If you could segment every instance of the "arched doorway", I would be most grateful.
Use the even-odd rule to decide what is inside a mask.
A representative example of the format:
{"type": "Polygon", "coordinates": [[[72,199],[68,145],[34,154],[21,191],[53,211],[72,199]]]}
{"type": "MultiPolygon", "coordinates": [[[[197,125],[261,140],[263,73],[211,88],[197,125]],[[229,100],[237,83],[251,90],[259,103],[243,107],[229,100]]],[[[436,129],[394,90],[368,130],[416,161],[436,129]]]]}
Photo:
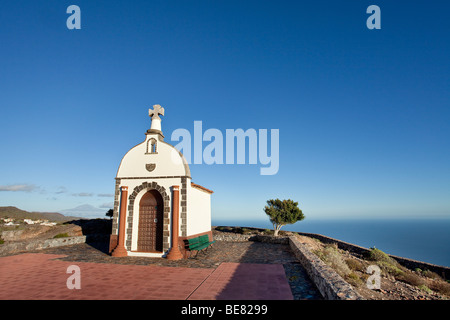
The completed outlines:
{"type": "Polygon", "coordinates": [[[161,194],[155,190],[151,190],[144,194],[139,203],[139,219],[138,232],[137,251],[142,252],[163,252],[163,200],[161,194]]]}

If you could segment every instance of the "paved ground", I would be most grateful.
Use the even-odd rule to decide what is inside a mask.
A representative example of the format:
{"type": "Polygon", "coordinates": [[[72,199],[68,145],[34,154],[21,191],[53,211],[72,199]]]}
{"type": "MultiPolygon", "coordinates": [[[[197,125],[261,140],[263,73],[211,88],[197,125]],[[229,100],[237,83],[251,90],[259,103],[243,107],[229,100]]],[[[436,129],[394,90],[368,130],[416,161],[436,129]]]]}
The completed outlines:
{"type": "Polygon", "coordinates": [[[320,294],[307,276],[305,271],[292,254],[288,245],[271,244],[255,242],[217,242],[204,254],[200,254],[194,259],[171,261],[159,258],[128,257],[116,258],[106,254],[102,244],[82,244],[48,249],[19,255],[0,257],[0,282],[2,286],[0,293],[0,299],[167,299],[222,299],[237,300],[254,299],[258,300],[295,299],[321,299],[320,294]],[[72,275],[66,272],[69,265],[76,265],[80,268],[81,278],[81,290],[69,290],[66,285],[67,279],[72,275]]]}

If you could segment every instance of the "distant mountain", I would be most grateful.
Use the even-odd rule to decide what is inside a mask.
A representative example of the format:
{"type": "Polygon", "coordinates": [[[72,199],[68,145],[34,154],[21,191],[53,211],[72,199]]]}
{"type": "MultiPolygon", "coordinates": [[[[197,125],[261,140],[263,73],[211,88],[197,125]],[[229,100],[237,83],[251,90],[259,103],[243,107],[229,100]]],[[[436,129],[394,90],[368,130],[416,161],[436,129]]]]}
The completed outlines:
{"type": "Polygon", "coordinates": [[[52,221],[57,222],[69,221],[78,218],[73,216],[67,216],[60,213],[52,212],[30,212],[11,206],[4,207],[0,207],[0,217],[6,217],[20,219],[33,219],[35,220],[40,219],[52,221]]]}
{"type": "Polygon", "coordinates": [[[60,210],[61,213],[66,216],[76,216],[78,217],[90,219],[95,218],[105,218],[105,215],[107,211],[106,209],[100,209],[88,204],[84,204],[71,209],[68,209],[60,210]]]}

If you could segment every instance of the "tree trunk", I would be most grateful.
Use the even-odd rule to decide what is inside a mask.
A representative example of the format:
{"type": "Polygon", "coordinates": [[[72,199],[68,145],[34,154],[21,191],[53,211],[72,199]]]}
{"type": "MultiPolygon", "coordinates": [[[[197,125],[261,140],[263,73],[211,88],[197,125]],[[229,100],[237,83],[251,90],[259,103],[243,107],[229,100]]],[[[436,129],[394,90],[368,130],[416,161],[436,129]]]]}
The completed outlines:
{"type": "Polygon", "coordinates": [[[279,232],[279,231],[283,225],[275,225],[274,223],[274,236],[277,237],[279,232]]]}

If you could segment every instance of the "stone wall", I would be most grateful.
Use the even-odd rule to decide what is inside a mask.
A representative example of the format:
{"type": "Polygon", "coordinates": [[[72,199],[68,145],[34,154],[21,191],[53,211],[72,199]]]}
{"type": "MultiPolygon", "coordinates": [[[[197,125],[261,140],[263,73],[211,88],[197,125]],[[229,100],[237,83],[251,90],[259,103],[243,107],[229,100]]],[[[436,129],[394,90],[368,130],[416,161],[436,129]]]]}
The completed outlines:
{"type": "Polygon", "coordinates": [[[225,241],[238,242],[253,241],[269,243],[280,244],[289,244],[289,238],[281,236],[275,237],[271,235],[251,234],[252,233],[247,234],[243,234],[232,232],[225,232],[214,230],[213,233],[213,239],[217,241],[225,241]]]}
{"type": "Polygon", "coordinates": [[[33,240],[33,238],[48,239],[52,238],[58,234],[63,233],[67,233],[71,237],[80,236],[84,234],[81,227],[77,225],[73,224],[64,224],[62,225],[53,226],[37,225],[27,225],[23,226],[19,229],[8,230],[4,230],[1,234],[1,238],[6,241],[18,241],[33,240]]]}
{"type": "Polygon", "coordinates": [[[323,297],[329,300],[362,300],[363,298],[354,290],[352,286],[348,283],[330,267],[323,262],[304,245],[297,240],[295,236],[289,236],[289,243],[292,251],[303,266],[311,279],[319,290],[323,297]]]}
{"type": "Polygon", "coordinates": [[[275,237],[271,235],[257,235],[252,238],[250,238],[251,241],[255,241],[267,243],[280,244],[289,244],[289,237],[285,237],[281,236],[275,237]]]}
{"type": "Polygon", "coordinates": [[[237,242],[250,241],[248,240],[256,235],[248,234],[241,234],[229,232],[223,232],[213,231],[213,240],[220,241],[226,241],[237,242]]]}
{"type": "Polygon", "coordinates": [[[86,236],[77,236],[75,237],[68,237],[51,239],[39,240],[23,241],[19,241],[7,243],[0,245],[0,255],[3,255],[20,252],[44,249],[54,247],[69,245],[77,244],[86,242],[86,236]]]}
{"type": "Polygon", "coordinates": [[[1,233],[1,238],[6,241],[17,241],[30,239],[35,237],[52,229],[52,227],[48,226],[37,226],[34,228],[30,227],[22,229],[12,230],[6,230],[1,233]]]}

